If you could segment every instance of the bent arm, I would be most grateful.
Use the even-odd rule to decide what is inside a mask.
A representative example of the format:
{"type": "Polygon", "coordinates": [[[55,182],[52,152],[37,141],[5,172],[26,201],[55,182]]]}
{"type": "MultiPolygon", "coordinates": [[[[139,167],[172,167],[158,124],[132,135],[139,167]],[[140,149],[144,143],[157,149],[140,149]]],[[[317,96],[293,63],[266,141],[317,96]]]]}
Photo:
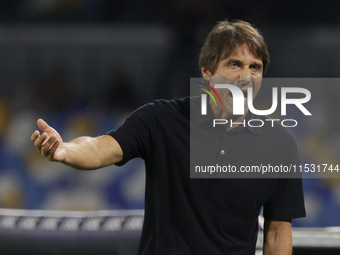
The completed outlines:
{"type": "Polygon", "coordinates": [[[31,136],[31,140],[34,144],[36,149],[42,156],[51,161],[60,162],[80,170],[88,170],[95,169],[117,163],[123,159],[123,152],[117,141],[109,135],[104,135],[96,137],[80,137],[75,139],[70,142],[64,143],[59,133],[53,128],[49,126],[46,122],[40,119],[37,122],[39,128],[43,131],[42,135],[37,129],[31,136]]]}
{"type": "Polygon", "coordinates": [[[292,255],[292,238],[291,221],[281,221],[265,220],[264,229],[264,238],[263,255],[292,255]]]}
{"type": "Polygon", "coordinates": [[[96,169],[117,163],[123,159],[123,153],[121,148],[117,141],[112,137],[108,135],[104,135],[97,137],[80,137],[69,142],[64,144],[67,154],[66,158],[61,162],[74,168],[81,170],[87,170],[96,169]]]}

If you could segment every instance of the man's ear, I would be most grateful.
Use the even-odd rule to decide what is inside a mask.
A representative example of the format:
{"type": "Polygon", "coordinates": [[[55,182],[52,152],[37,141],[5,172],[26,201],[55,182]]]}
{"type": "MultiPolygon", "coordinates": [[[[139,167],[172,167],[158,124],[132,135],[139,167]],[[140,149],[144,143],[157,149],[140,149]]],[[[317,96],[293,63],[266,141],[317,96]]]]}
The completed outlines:
{"type": "Polygon", "coordinates": [[[207,68],[203,67],[202,66],[201,71],[203,78],[208,79],[206,78],[211,78],[212,76],[212,74],[207,68]]]}

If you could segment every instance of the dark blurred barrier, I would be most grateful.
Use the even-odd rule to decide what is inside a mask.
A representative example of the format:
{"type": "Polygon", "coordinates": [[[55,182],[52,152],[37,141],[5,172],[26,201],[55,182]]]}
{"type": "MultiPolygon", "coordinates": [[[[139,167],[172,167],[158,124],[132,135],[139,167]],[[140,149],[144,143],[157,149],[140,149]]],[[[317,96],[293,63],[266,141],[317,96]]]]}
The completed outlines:
{"type": "MultiPolygon", "coordinates": [[[[69,211],[44,211],[0,209],[0,254],[33,254],[37,255],[42,254],[46,255],[53,254],[80,254],[85,255],[89,254],[104,255],[133,255],[137,254],[139,239],[143,224],[143,210],[110,211],[73,212],[69,211]]],[[[340,254],[340,227],[334,227],[330,228],[295,228],[293,231],[293,237],[294,255],[309,255],[324,254],[331,255],[340,254]]],[[[260,232],[257,247],[257,254],[262,254],[261,250],[263,238],[262,232],[260,232]]]]}
{"type": "Polygon", "coordinates": [[[107,211],[79,212],[37,211],[0,209],[0,254],[80,254],[84,255],[89,254],[104,255],[108,254],[113,255],[133,255],[137,253],[139,239],[143,223],[143,211],[107,211]]]}
{"type": "Polygon", "coordinates": [[[319,255],[323,254],[332,255],[340,255],[340,227],[329,227],[327,228],[300,228],[294,229],[293,234],[293,242],[294,250],[293,254],[302,255],[319,255]]]}

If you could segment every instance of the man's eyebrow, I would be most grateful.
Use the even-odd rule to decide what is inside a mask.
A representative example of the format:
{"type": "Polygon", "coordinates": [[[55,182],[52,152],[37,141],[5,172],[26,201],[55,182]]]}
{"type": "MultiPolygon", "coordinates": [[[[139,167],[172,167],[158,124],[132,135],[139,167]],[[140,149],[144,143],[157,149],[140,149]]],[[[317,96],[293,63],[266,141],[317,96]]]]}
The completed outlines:
{"type": "MultiPolygon", "coordinates": [[[[232,63],[243,64],[243,61],[239,59],[235,58],[228,58],[230,59],[226,59],[225,65],[228,65],[232,63]]],[[[256,65],[257,66],[260,68],[263,68],[263,64],[261,60],[256,60],[254,61],[253,61],[248,65],[252,66],[256,65]]]]}
{"type": "Polygon", "coordinates": [[[240,64],[243,62],[239,59],[235,58],[228,58],[230,59],[226,59],[225,64],[227,64],[227,65],[231,63],[235,63],[240,64]]]}
{"type": "Polygon", "coordinates": [[[261,61],[254,61],[249,65],[255,65],[253,64],[261,66],[262,68],[263,64],[261,61]]]}
{"type": "MultiPolygon", "coordinates": [[[[227,58],[226,61],[226,62],[230,63],[228,62],[244,62],[240,59],[236,58],[227,58]]],[[[260,60],[255,60],[250,63],[253,64],[263,65],[262,61],[260,60]]]]}
{"type": "Polygon", "coordinates": [[[230,58],[225,60],[228,60],[225,62],[243,62],[239,59],[235,58],[230,58]]]}

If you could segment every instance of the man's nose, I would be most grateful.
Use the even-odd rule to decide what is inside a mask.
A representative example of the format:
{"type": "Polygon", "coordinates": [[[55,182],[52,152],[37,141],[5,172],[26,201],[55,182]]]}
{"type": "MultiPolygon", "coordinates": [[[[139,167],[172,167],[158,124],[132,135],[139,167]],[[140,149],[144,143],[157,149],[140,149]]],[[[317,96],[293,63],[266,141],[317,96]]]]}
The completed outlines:
{"type": "Polygon", "coordinates": [[[250,79],[251,77],[251,71],[249,67],[247,66],[245,67],[241,70],[240,77],[238,78],[243,79],[250,79]]]}
{"type": "Polygon", "coordinates": [[[241,72],[239,76],[239,82],[241,86],[245,86],[249,84],[251,81],[251,72],[249,68],[250,67],[245,67],[241,72]]]}

